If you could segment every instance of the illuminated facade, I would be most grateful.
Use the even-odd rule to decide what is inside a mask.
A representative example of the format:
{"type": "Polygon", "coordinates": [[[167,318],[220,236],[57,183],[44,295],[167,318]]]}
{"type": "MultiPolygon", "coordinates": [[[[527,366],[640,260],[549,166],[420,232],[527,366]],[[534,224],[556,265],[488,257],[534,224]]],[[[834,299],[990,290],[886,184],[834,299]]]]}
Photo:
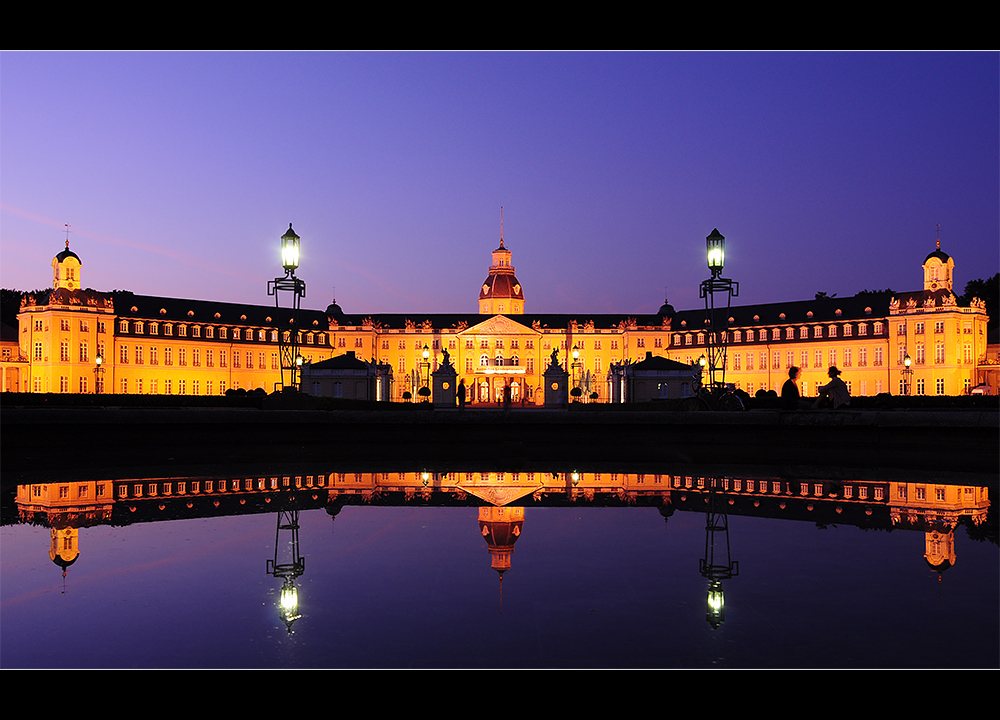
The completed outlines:
{"type": "MultiPolygon", "coordinates": [[[[829,382],[827,371],[830,366],[838,367],[853,396],[873,396],[881,393],[920,395],[966,395],[984,379],[987,360],[987,314],[984,302],[975,298],[969,307],[959,307],[952,286],[954,261],[938,247],[923,262],[924,289],[894,295],[863,293],[847,298],[823,297],[816,300],[733,307],[729,318],[726,380],[752,395],[759,390],[779,392],[792,366],[800,367],[800,391],[803,396],[817,396],[819,387],[829,382]],[[905,357],[910,356],[912,374],[905,373],[905,357]]],[[[669,358],[693,363],[705,352],[704,311],[684,311],[675,316],[669,358]]]]}
{"type": "MultiPolygon", "coordinates": [[[[5,389],[26,392],[220,395],[231,389],[274,391],[280,384],[279,335],[296,332],[305,362],[317,363],[348,354],[391,372],[391,381],[379,385],[379,399],[418,399],[447,352],[471,403],[501,403],[507,386],[514,404],[542,404],[543,374],[554,356],[583,401],[615,402],[683,396],[686,390],[680,376],[652,390],[631,394],[622,382],[622,369],[660,357],[691,367],[707,351],[703,309],[675,312],[666,302],[654,315],[526,313],[524,290],[515,275],[511,252],[500,239],[485,281],[479,286],[478,313],[438,314],[347,314],[334,302],[325,311],[301,310],[295,330],[290,309],[82,290],[80,258],[67,247],[53,258],[53,290],[41,301],[25,296],[18,319],[17,342],[3,343],[5,389]]],[[[761,389],[779,391],[791,365],[799,366],[802,395],[815,396],[831,364],[840,368],[852,394],[961,395],[979,384],[987,361],[986,306],[979,300],[960,308],[952,289],[954,261],[938,248],[924,259],[924,289],[891,296],[864,293],[851,297],[734,307],[729,318],[726,380],[752,395],[761,389]],[[912,375],[903,372],[906,356],[912,359],[912,375]]]]}

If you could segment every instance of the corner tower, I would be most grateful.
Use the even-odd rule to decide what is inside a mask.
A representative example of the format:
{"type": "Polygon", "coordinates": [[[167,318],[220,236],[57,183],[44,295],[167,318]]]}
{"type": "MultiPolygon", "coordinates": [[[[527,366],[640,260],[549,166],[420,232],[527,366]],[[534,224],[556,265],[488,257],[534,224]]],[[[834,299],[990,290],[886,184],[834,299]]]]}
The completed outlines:
{"type": "Polygon", "coordinates": [[[65,249],[56,255],[52,260],[53,276],[52,288],[56,290],[63,288],[70,290],[77,290],[81,289],[80,274],[81,262],[78,256],[69,249],[69,242],[67,239],[65,249]]]}
{"type": "Polygon", "coordinates": [[[524,301],[523,290],[514,273],[514,268],[511,262],[511,253],[504,245],[501,228],[500,246],[492,252],[492,264],[489,270],[488,276],[481,287],[479,297],[479,313],[484,314],[524,314],[524,301]]]}
{"type": "Polygon", "coordinates": [[[940,249],[940,242],[938,238],[936,249],[927,256],[923,264],[924,276],[924,290],[932,292],[943,290],[953,292],[953,280],[954,262],[952,258],[940,249]]]}

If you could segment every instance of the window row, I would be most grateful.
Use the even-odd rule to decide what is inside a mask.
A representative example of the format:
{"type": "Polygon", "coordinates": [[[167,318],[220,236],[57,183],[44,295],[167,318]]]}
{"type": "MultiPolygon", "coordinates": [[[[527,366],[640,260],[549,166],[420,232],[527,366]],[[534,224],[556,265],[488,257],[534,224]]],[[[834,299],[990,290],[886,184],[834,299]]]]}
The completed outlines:
{"type": "MultiPolygon", "coordinates": [[[[119,321],[119,332],[130,333],[138,336],[142,334],[213,339],[255,341],[268,342],[278,342],[278,331],[267,329],[235,328],[162,323],[123,319],[119,321]]],[[[326,345],[326,334],[319,332],[300,333],[298,337],[299,344],[309,344],[326,345]]],[[[291,342],[291,331],[284,331],[283,342],[291,342]]]]}

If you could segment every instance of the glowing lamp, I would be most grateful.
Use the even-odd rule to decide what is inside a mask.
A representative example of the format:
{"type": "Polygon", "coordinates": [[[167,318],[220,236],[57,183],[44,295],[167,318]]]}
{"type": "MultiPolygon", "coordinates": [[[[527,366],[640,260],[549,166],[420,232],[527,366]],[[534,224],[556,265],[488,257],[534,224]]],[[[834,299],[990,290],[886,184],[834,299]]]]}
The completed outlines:
{"type": "Polygon", "coordinates": [[[427,345],[425,344],[423,348],[422,355],[424,361],[428,361],[429,357],[429,349],[427,345]]]}
{"type": "Polygon", "coordinates": [[[282,265],[286,272],[292,272],[299,266],[299,245],[300,237],[294,231],[290,222],[288,231],[281,237],[281,251],[282,265]]]}
{"type": "Polygon", "coordinates": [[[721,583],[713,582],[708,590],[706,612],[706,620],[715,628],[725,620],[725,603],[724,594],[721,583]]]}
{"type": "Polygon", "coordinates": [[[96,362],[97,367],[99,367],[103,364],[103,359],[101,355],[97,355],[95,359],[95,364],[96,362]]]}
{"type": "Polygon", "coordinates": [[[717,275],[721,273],[724,266],[725,252],[725,238],[721,235],[717,229],[713,229],[713,233],[706,237],[707,251],[707,260],[708,266],[713,275],[717,275]]]}
{"type": "Polygon", "coordinates": [[[907,354],[906,354],[904,358],[904,366],[908,369],[909,369],[912,363],[911,357],[907,354]]]}
{"type": "Polygon", "coordinates": [[[707,364],[707,360],[704,354],[702,354],[699,359],[698,363],[701,369],[705,368],[707,364]]]}

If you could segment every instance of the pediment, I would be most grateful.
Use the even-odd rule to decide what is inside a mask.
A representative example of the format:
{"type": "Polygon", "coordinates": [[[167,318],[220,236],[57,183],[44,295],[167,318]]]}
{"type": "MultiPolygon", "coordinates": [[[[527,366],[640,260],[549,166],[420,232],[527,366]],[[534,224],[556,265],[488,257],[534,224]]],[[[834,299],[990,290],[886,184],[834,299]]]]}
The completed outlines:
{"type": "Polygon", "coordinates": [[[503,315],[494,315],[483,321],[464,330],[460,334],[489,335],[525,335],[536,336],[540,334],[536,331],[510,319],[503,315]]]}

